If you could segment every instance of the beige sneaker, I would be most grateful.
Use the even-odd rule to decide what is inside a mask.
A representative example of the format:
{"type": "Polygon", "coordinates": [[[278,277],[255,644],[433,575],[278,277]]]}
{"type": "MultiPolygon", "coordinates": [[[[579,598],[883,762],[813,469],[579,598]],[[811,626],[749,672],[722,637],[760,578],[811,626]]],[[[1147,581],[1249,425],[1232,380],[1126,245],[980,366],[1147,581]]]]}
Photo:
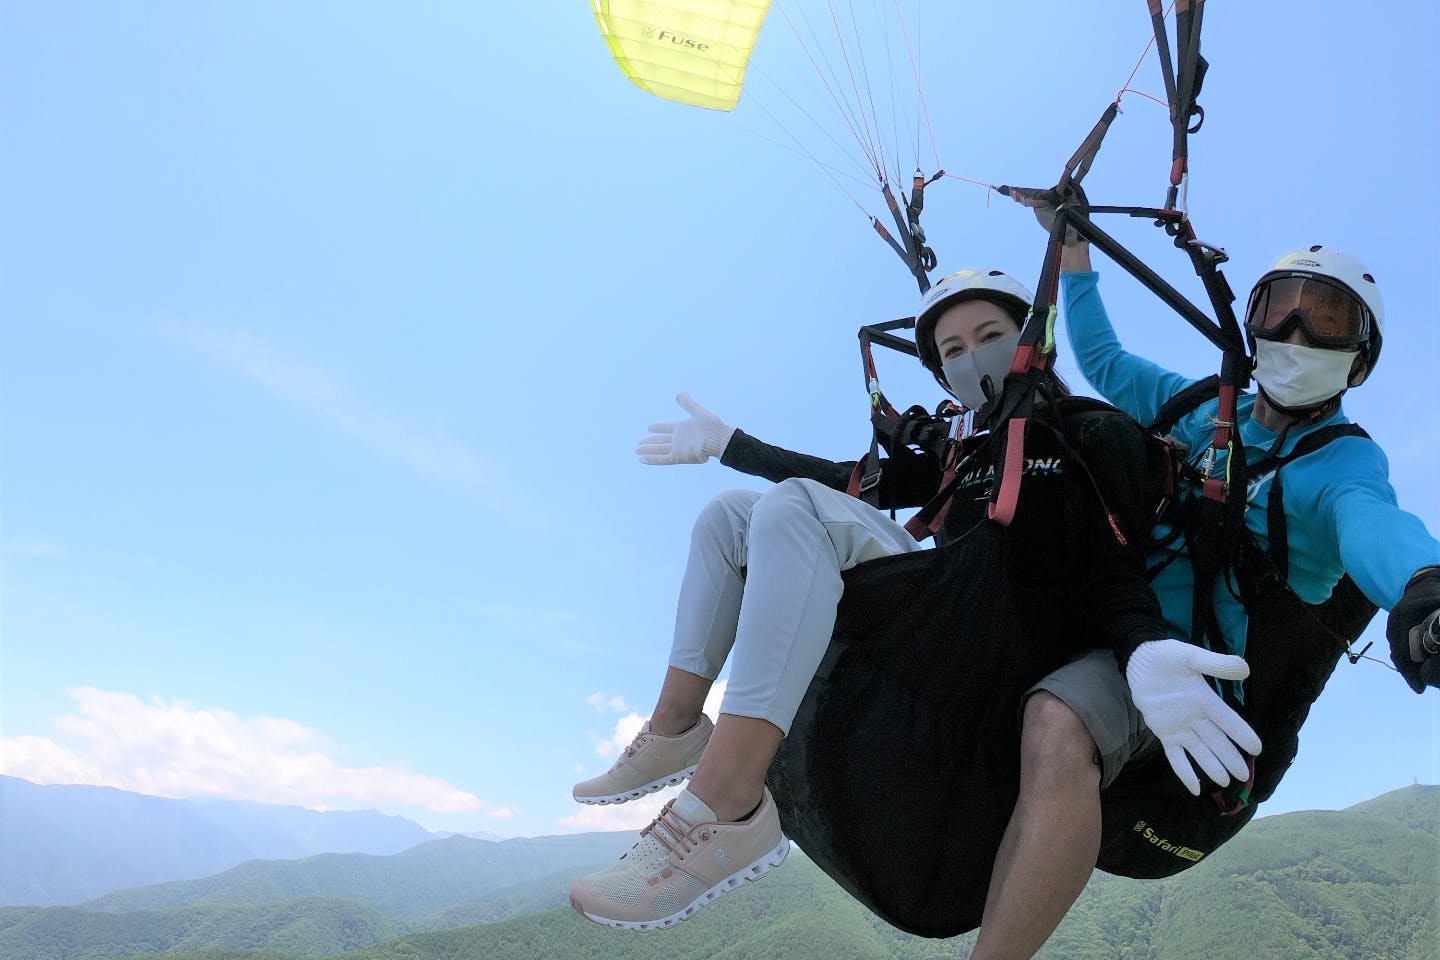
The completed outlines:
{"type": "Polygon", "coordinates": [[[786,858],[790,843],[783,835],[774,801],[766,788],[760,807],[745,820],[733,823],[715,822],[712,810],[686,789],[666,805],[657,819],[641,832],[641,840],[611,868],[574,880],[570,890],[571,907],[588,919],[614,928],[642,930],[664,929],[692,917],[700,908],[747,881],[758,879],[786,858]]]}
{"type": "Polygon", "coordinates": [[[713,730],[713,723],[703,712],[698,722],[687,731],[676,736],[666,736],[650,732],[648,722],[609,771],[600,776],[574,785],[572,793],[575,801],[586,804],[620,804],[684,781],[693,774],[713,730]]]}

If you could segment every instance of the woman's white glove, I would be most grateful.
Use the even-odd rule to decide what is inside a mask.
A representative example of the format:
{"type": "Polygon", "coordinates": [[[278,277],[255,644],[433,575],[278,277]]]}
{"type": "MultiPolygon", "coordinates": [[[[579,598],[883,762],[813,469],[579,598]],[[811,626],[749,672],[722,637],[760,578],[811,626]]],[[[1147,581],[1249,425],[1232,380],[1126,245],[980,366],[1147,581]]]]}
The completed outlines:
{"type": "Polygon", "coordinates": [[[1125,671],[1134,702],[1148,726],[1162,744],[1168,762],[1192,795],[1200,795],[1200,784],[1189,758],[1220,787],[1230,783],[1230,774],[1243,782],[1250,773],[1241,749],[1254,756],[1261,751],[1261,741],[1253,729],[1217,694],[1204,677],[1209,676],[1229,680],[1242,680],[1250,674],[1248,664],[1240,657],[1215,653],[1173,638],[1144,642],[1133,652],[1125,671]]]}
{"type": "Polygon", "coordinates": [[[648,426],[650,433],[641,439],[636,450],[642,463],[655,465],[686,464],[698,464],[722,455],[735,431],[711,412],[694,401],[688,393],[681,392],[675,399],[690,416],[687,420],[656,422],[648,426]]]}

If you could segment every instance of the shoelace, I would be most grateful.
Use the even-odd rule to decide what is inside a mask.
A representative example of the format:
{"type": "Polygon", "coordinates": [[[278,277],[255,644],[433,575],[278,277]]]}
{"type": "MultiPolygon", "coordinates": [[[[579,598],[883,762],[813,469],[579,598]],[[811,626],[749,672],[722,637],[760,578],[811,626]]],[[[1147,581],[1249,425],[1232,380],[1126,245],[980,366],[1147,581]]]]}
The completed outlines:
{"type": "Polygon", "coordinates": [[[688,821],[673,811],[674,799],[667,803],[654,821],[641,831],[642,838],[647,835],[654,836],[671,853],[678,853],[681,859],[695,847],[688,834],[697,825],[688,821]]]}
{"type": "Polygon", "coordinates": [[[618,759],[611,770],[619,770],[625,760],[632,758],[644,744],[650,735],[648,730],[641,730],[624,749],[622,757],[618,759]]]}

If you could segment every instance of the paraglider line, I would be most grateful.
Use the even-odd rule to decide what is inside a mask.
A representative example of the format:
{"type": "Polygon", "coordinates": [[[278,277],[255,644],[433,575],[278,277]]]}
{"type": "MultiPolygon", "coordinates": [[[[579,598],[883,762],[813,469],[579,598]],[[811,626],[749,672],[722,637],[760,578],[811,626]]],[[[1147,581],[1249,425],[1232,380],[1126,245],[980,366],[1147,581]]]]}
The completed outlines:
{"type": "Polygon", "coordinates": [[[1169,104],[1159,98],[1138,89],[1131,88],[1127,86],[1120,91],[1117,95],[1116,102],[1127,93],[1134,94],[1154,102],[1164,107],[1168,108],[1169,104]]]}
{"type": "MultiPolygon", "coordinates": [[[[878,157],[872,138],[860,132],[865,120],[860,114],[859,105],[843,95],[843,86],[821,40],[802,7],[799,12],[829,75],[828,82],[811,56],[811,63],[839,108],[856,143],[860,146],[877,178],[884,179],[884,165],[878,157]]],[[[804,42],[796,31],[796,39],[809,56],[809,50],[805,48],[804,42]]],[[[841,44],[842,55],[845,50],[841,44]]]]}
{"type": "MultiPolygon", "coordinates": [[[[765,113],[777,127],[793,140],[796,144],[792,147],[758,133],[754,135],[806,157],[831,179],[841,191],[860,211],[867,219],[874,220],[873,215],[841,184],[836,175],[837,173],[868,187],[870,185],[848,173],[834,169],[821,161],[799,141],[792,132],[781,123],[769,109],[752,95],[751,99],[761,111],[765,113]]],[[[850,159],[854,161],[853,155],[850,159]]]]}
{"type": "MultiPolygon", "coordinates": [[[[888,24],[885,18],[880,17],[885,47],[891,99],[892,133],[895,140],[895,155],[897,159],[901,156],[899,121],[902,117],[900,106],[888,24]]],[[[908,146],[912,132],[908,116],[905,116],[906,126],[904,143],[908,146]]],[[[915,165],[919,168],[919,144],[918,134],[914,137],[916,144],[914,153],[915,165]]]]}
{"type": "Polygon", "coordinates": [[[912,68],[919,102],[929,134],[937,169],[941,166],[933,128],[928,112],[928,106],[924,95],[916,59],[908,37],[908,33],[905,29],[903,16],[900,12],[897,0],[895,0],[897,16],[912,68]]]}
{"type": "MultiPolygon", "coordinates": [[[[811,114],[773,78],[757,67],[752,66],[751,70],[770,82],[772,86],[794,106],[796,110],[828,138],[847,159],[861,169],[866,169],[866,164],[855,157],[853,153],[835,137],[831,130],[821,123],[811,114]]],[[[751,98],[758,108],[767,114],[774,124],[799,144],[799,139],[752,93],[751,98]]],[[[863,181],[856,177],[846,174],[867,187],[871,186],[870,181],[863,181]]],[[[802,153],[819,164],[819,160],[807,150],[802,153]]]]}
{"type": "MultiPolygon", "coordinates": [[[[751,129],[753,135],[780,148],[804,157],[814,163],[820,168],[836,176],[840,176],[868,189],[874,185],[849,172],[822,161],[808,151],[765,135],[751,129]]],[[[846,191],[847,195],[866,215],[870,216],[861,203],[846,191]]]]}
{"type": "Polygon", "coordinates": [[[986,203],[987,209],[990,205],[990,198],[991,192],[995,190],[995,186],[986,182],[977,180],[946,172],[942,175],[947,178],[954,179],[986,188],[986,203]]]}
{"type": "MultiPolygon", "coordinates": [[[[1155,41],[1153,32],[1130,74],[1122,85],[1122,89],[1118,92],[1115,99],[1117,103],[1126,92],[1140,93],[1140,91],[1131,90],[1129,85],[1138,72],[1155,41]]],[[[1171,0],[1170,4],[1162,15],[1162,19],[1173,11],[1175,0],[1171,0]]],[[[1159,101],[1158,98],[1150,97],[1167,106],[1163,101],[1159,101]]]]}
{"type": "MultiPolygon", "coordinates": [[[[833,68],[822,52],[821,56],[830,75],[831,80],[827,80],[825,75],[810,48],[806,43],[783,5],[777,5],[801,48],[805,53],[820,80],[833,101],[854,138],[859,145],[869,161],[871,168],[878,178],[884,176],[883,168],[878,164],[872,147],[858,130],[851,106],[837,91],[840,85],[833,68]],[[834,87],[830,84],[833,79],[834,87]]],[[[818,49],[819,45],[818,37],[803,10],[798,11],[818,49]]]]}
{"type": "MultiPolygon", "coordinates": [[[[871,131],[868,118],[864,115],[863,102],[845,41],[833,3],[827,1],[827,5],[840,47],[841,57],[845,64],[856,99],[856,103],[860,108],[858,112],[867,137],[874,151],[874,135],[871,131]]],[[[877,165],[877,170],[882,180],[884,176],[885,164],[882,159],[877,165]]]]}
{"type": "MultiPolygon", "coordinates": [[[[873,94],[873,86],[868,75],[868,65],[864,56],[864,46],[861,42],[859,27],[856,18],[853,0],[849,1],[850,17],[854,34],[854,39],[866,96],[869,102],[870,112],[870,117],[875,129],[875,140],[882,164],[887,166],[883,148],[883,137],[880,127],[880,119],[875,104],[873,94]]],[[[898,164],[898,154],[896,158],[898,164]]]]}

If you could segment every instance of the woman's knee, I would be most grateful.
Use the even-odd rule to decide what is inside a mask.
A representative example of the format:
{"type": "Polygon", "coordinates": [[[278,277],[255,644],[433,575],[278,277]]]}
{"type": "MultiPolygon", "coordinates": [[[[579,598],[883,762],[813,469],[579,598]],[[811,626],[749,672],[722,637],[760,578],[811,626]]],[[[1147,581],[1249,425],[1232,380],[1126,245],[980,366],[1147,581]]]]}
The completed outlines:
{"type": "Polygon", "coordinates": [[[818,513],[810,486],[816,482],[801,478],[790,478],[776,484],[770,488],[754,502],[751,515],[751,524],[756,527],[789,522],[799,518],[807,518],[812,522],[816,520],[818,513]]]}
{"type": "Polygon", "coordinates": [[[761,495],[755,491],[743,489],[730,489],[717,494],[702,507],[696,519],[693,529],[693,535],[699,537],[718,530],[729,532],[742,530],[748,527],[752,510],[761,495]]]}

